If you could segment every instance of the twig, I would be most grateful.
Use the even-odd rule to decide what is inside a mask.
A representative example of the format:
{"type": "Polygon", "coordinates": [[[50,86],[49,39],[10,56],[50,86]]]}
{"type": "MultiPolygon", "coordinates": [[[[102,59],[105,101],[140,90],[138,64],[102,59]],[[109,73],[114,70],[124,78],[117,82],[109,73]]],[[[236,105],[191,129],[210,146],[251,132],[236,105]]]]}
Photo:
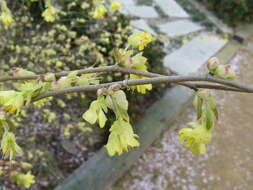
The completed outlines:
{"type": "MultiPolygon", "coordinates": [[[[253,93],[253,87],[234,81],[226,80],[214,77],[207,75],[191,75],[187,76],[163,76],[151,78],[132,80],[127,81],[126,85],[126,81],[121,81],[101,84],[95,85],[88,85],[78,86],[57,90],[51,90],[41,94],[33,99],[33,101],[37,101],[41,99],[53,96],[61,95],[69,93],[80,92],[95,91],[102,88],[108,88],[109,86],[117,84],[123,86],[127,85],[129,86],[148,84],[169,83],[176,83],[194,81],[202,81],[221,84],[223,85],[205,84],[201,84],[195,85],[195,88],[209,88],[214,89],[225,90],[241,92],[253,93]]],[[[192,84],[186,83],[189,85],[194,85],[195,84],[192,84]]]]}
{"type": "MultiPolygon", "coordinates": [[[[182,85],[192,89],[196,90],[200,88],[207,88],[211,89],[231,91],[253,93],[253,87],[246,85],[236,81],[225,80],[208,75],[199,75],[177,76],[167,76],[159,74],[149,72],[145,72],[133,69],[121,67],[116,65],[112,66],[107,66],[94,68],[90,68],[78,70],[74,70],[80,75],[83,74],[105,72],[119,72],[127,74],[133,74],[147,77],[151,78],[135,80],[128,81],[129,86],[145,84],[170,83],[182,85]],[[204,81],[211,83],[215,83],[217,84],[197,83],[196,82],[204,81]]],[[[114,84],[118,84],[123,85],[123,81],[118,81],[120,82],[115,82],[96,85],[89,85],[74,87],[58,90],[52,90],[44,93],[35,98],[34,101],[47,97],[52,96],[69,93],[75,92],[88,91],[94,91],[101,88],[108,87],[114,84]]],[[[39,74],[41,75],[25,76],[10,76],[0,77],[0,82],[3,82],[17,80],[35,80],[46,74],[39,74]]],[[[68,75],[71,71],[65,71],[56,73],[54,75],[58,78],[68,75]]]]}
{"type": "MultiPolygon", "coordinates": [[[[150,77],[165,76],[163,75],[147,72],[145,72],[133,69],[121,67],[115,65],[113,66],[105,66],[93,68],[89,68],[77,70],[69,71],[64,71],[56,73],[55,74],[56,78],[61,78],[59,77],[67,76],[70,72],[77,71],[79,75],[84,74],[92,73],[111,72],[120,72],[126,74],[134,74],[142,76],[150,77]]],[[[39,75],[27,76],[8,76],[0,77],[0,82],[12,81],[23,80],[35,80],[46,74],[37,74],[39,75]]]]}

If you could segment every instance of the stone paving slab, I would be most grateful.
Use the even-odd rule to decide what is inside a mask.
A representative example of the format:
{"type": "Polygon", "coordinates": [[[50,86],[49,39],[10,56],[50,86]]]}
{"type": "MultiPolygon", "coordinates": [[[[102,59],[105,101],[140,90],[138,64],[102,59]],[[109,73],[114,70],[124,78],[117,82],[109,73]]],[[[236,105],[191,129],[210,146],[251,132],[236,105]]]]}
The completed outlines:
{"type": "Polygon", "coordinates": [[[158,14],[153,7],[149,6],[144,6],[145,5],[141,6],[129,6],[125,7],[127,11],[127,13],[131,15],[136,16],[143,18],[158,18],[159,16],[158,14]]]}
{"type": "Polygon", "coordinates": [[[179,74],[186,74],[193,73],[197,72],[206,61],[212,56],[216,53],[225,45],[227,41],[220,38],[216,36],[211,36],[208,34],[200,34],[200,35],[193,39],[188,43],[182,46],[182,47],[170,54],[165,57],[164,62],[165,66],[172,70],[173,71],[179,74]]]}
{"type": "Polygon", "coordinates": [[[168,37],[173,37],[185,35],[194,32],[199,31],[204,28],[201,27],[201,26],[188,20],[179,20],[181,21],[176,21],[163,24],[162,24],[158,26],[161,32],[165,33],[168,37]]]}
{"type": "Polygon", "coordinates": [[[164,13],[170,17],[185,18],[189,18],[189,16],[183,8],[179,5],[177,3],[175,0],[154,0],[158,6],[162,9],[164,13]]]}
{"type": "Polygon", "coordinates": [[[133,25],[133,27],[137,29],[146,31],[154,35],[156,35],[156,33],[154,31],[148,24],[145,20],[139,19],[141,20],[133,20],[131,21],[131,25],[133,25]]]}

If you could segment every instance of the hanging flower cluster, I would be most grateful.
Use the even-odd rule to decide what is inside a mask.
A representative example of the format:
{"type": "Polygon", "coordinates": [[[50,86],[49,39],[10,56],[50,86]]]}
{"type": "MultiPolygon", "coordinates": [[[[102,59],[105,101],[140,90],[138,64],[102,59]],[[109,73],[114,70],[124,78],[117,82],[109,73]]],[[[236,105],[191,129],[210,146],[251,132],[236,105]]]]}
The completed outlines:
{"type": "Polygon", "coordinates": [[[92,124],[98,123],[101,128],[105,126],[107,119],[106,115],[104,115],[108,112],[108,108],[114,112],[116,119],[110,128],[110,133],[106,147],[109,155],[112,156],[116,154],[121,155],[124,151],[128,151],[130,147],[131,148],[139,146],[139,143],[136,138],[138,137],[134,132],[129,120],[129,117],[127,112],[128,108],[128,102],[125,95],[124,91],[120,90],[121,86],[115,85],[108,88],[99,89],[97,93],[98,97],[97,100],[93,101],[90,106],[88,110],[83,114],[83,119],[92,124]]]}
{"type": "Polygon", "coordinates": [[[212,131],[216,122],[218,118],[218,114],[216,101],[209,91],[205,90],[201,90],[199,91],[198,91],[193,102],[195,110],[197,114],[197,116],[196,121],[189,123],[189,125],[193,127],[191,128],[184,128],[179,131],[179,140],[183,142],[184,142],[184,146],[190,149],[193,154],[204,154],[206,153],[206,149],[205,145],[208,144],[211,139],[212,135],[212,131]]]}
{"type": "MultiPolygon", "coordinates": [[[[210,141],[212,137],[212,132],[216,122],[218,118],[218,113],[216,101],[212,94],[207,90],[199,90],[196,94],[193,103],[197,116],[195,121],[188,124],[193,128],[184,128],[179,131],[179,141],[184,142],[184,146],[190,149],[193,154],[206,154],[206,146],[210,141]]],[[[236,79],[236,75],[233,69],[229,65],[225,65],[221,64],[218,58],[214,57],[208,61],[207,67],[211,75],[221,78],[225,79],[232,80],[236,79]]]]}
{"type": "MultiPolygon", "coordinates": [[[[142,71],[147,72],[147,67],[148,61],[147,63],[147,58],[143,56],[143,52],[137,52],[134,56],[134,50],[129,50],[129,47],[137,48],[138,50],[142,50],[150,43],[154,40],[154,37],[150,34],[146,32],[142,31],[138,31],[129,36],[128,41],[129,46],[125,49],[123,49],[115,50],[115,58],[119,64],[124,66],[125,67],[142,71]]],[[[144,84],[146,85],[142,85],[132,86],[131,88],[142,94],[144,94],[148,91],[153,89],[151,84],[144,84]]],[[[133,80],[142,79],[146,78],[146,77],[130,74],[129,80],[133,80]]]]}

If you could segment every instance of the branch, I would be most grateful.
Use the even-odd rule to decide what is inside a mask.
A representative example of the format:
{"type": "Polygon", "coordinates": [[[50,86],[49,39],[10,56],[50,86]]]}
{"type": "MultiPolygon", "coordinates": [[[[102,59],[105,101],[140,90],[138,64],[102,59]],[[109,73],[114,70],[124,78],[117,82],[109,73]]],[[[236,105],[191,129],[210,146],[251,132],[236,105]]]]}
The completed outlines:
{"type": "MultiPolygon", "coordinates": [[[[163,75],[147,72],[145,72],[133,69],[128,68],[120,67],[116,65],[112,65],[114,66],[105,66],[93,68],[89,68],[77,70],[69,71],[64,71],[56,73],[54,73],[57,79],[58,78],[65,76],[67,76],[70,72],[77,71],[78,73],[78,75],[92,73],[111,72],[120,72],[126,74],[134,74],[142,76],[151,77],[163,76],[163,75]]],[[[0,82],[14,81],[21,80],[35,80],[39,78],[42,78],[40,77],[46,74],[37,74],[39,75],[27,76],[8,76],[0,77],[0,82]]]]}
{"type": "MultiPolygon", "coordinates": [[[[151,77],[149,78],[165,76],[165,75],[157,74],[157,73],[146,72],[128,68],[120,67],[116,65],[112,65],[114,66],[106,66],[94,68],[89,68],[77,70],[69,71],[64,71],[56,73],[54,73],[57,79],[58,78],[65,76],[67,76],[70,72],[77,71],[79,75],[84,74],[92,73],[107,72],[120,72],[126,74],[134,74],[142,76],[151,77]]],[[[38,74],[40,75],[26,76],[10,76],[0,77],[0,82],[3,82],[17,80],[35,80],[46,74],[38,74]]],[[[197,87],[193,86],[195,85],[183,83],[181,82],[176,83],[182,85],[183,85],[193,89],[197,87]]],[[[168,73],[167,75],[171,74],[172,73],[168,73]]],[[[219,87],[218,87],[219,89],[221,88],[219,87]]]]}
{"type": "MultiPolygon", "coordinates": [[[[168,83],[172,83],[185,86],[192,89],[196,90],[200,88],[206,88],[210,89],[231,91],[253,93],[253,87],[234,81],[226,80],[210,76],[211,75],[205,75],[173,76],[167,76],[159,74],[149,72],[145,72],[133,69],[121,67],[115,65],[113,66],[106,66],[94,68],[91,68],[76,70],[79,75],[83,74],[105,72],[120,72],[126,74],[133,74],[142,76],[149,77],[148,79],[143,79],[127,81],[121,81],[117,82],[107,83],[96,85],[89,85],[74,87],[58,90],[52,90],[44,93],[35,98],[34,97],[34,101],[40,100],[40,99],[52,96],[76,92],[89,91],[95,91],[101,88],[106,88],[112,85],[117,84],[131,86],[136,85],[147,84],[168,83]],[[197,83],[196,82],[203,81],[211,83],[215,83],[217,84],[197,83]]],[[[3,82],[17,80],[35,80],[46,74],[38,74],[40,75],[26,76],[10,76],[0,77],[0,82],[3,82]]],[[[68,75],[71,71],[64,71],[62,72],[54,73],[57,79],[58,78],[68,75]]]]}
{"type": "Polygon", "coordinates": [[[112,85],[116,85],[117,84],[123,87],[138,85],[148,84],[169,83],[176,83],[178,84],[182,82],[189,82],[202,81],[221,84],[222,85],[212,84],[207,84],[199,83],[195,84],[187,83],[181,84],[186,86],[189,85],[189,86],[193,85],[194,88],[207,88],[221,90],[225,90],[241,92],[253,93],[253,87],[251,86],[246,85],[239,82],[222,79],[210,76],[210,75],[191,75],[187,76],[161,76],[152,78],[133,80],[127,80],[115,82],[101,84],[95,85],[89,85],[77,86],[64,89],[56,90],[51,90],[41,94],[33,99],[33,101],[37,101],[41,99],[53,96],[61,95],[70,93],[79,92],[95,91],[102,88],[107,88],[112,85]]]}

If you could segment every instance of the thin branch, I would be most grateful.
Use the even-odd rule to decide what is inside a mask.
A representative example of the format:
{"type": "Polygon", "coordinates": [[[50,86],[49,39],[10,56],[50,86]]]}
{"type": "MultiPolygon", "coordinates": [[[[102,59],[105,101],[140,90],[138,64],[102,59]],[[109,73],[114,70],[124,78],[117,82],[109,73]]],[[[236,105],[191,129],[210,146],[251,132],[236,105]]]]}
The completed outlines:
{"type": "MultiPolygon", "coordinates": [[[[128,68],[120,67],[116,65],[113,66],[106,66],[94,68],[89,68],[77,70],[69,71],[64,71],[56,73],[55,74],[56,77],[59,78],[65,76],[67,76],[70,72],[77,71],[79,75],[84,74],[92,73],[107,72],[120,72],[126,74],[134,74],[142,76],[151,77],[149,78],[157,77],[161,77],[166,75],[157,74],[157,73],[146,72],[128,68]]],[[[0,82],[3,82],[17,80],[35,80],[46,74],[38,74],[40,75],[26,76],[10,76],[0,77],[0,82]]],[[[186,86],[194,89],[194,86],[192,86],[189,84],[183,84],[182,82],[178,82],[178,84],[186,86]]],[[[232,85],[234,84],[230,84],[231,85],[229,86],[236,87],[232,85]]]]}
{"type": "MultiPolygon", "coordinates": [[[[79,70],[75,70],[79,75],[83,74],[105,72],[118,72],[128,74],[133,74],[142,76],[151,77],[146,79],[132,80],[127,82],[127,85],[131,86],[136,85],[147,84],[168,83],[172,83],[185,86],[194,90],[201,88],[207,88],[211,89],[233,91],[240,92],[244,92],[253,93],[253,87],[243,84],[239,82],[235,81],[226,80],[208,75],[199,75],[177,76],[167,76],[159,74],[149,72],[145,72],[133,69],[121,67],[115,65],[113,66],[108,66],[93,68],[88,68],[79,70]],[[203,81],[211,83],[215,83],[217,84],[196,83],[198,81],[203,81]],[[190,83],[194,81],[195,83],[190,83]]],[[[52,90],[44,93],[35,98],[34,101],[47,97],[52,96],[74,92],[89,91],[94,91],[98,89],[108,87],[111,85],[116,84],[125,85],[124,81],[120,81],[118,82],[108,83],[96,85],[90,85],[74,87],[58,90],[52,90]]],[[[17,80],[35,80],[46,74],[39,74],[41,75],[25,76],[10,76],[0,77],[0,82],[3,82],[17,80]]],[[[71,71],[65,71],[56,73],[54,75],[58,78],[68,75],[71,71]]]]}
{"type": "Polygon", "coordinates": [[[184,83],[179,83],[182,85],[193,89],[194,90],[203,89],[201,88],[206,89],[220,90],[227,91],[231,91],[238,92],[251,93],[245,90],[241,90],[237,88],[225,86],[223,85],[212,84],[204,83],[196,83],[186,82],[184,83]]]}
{"type": "MultiPolygon", "coordinates": [[[[114,66],[105,66],[93,68],[89,68],[77,70],[69,71],[64,71],[56,73],[54,73],[57,79],[58,78],[65,76],[67,76],[70,72],[77,71],[78,75],[92,73],[111,72],[118,72],[126,74],[134,74],[142,76],[150,77],[165,76],[163,75],[147,72],[145,72],[133,69],[128,68],[120,67],[116,65],[112,65],[114,66]]],[[[37,74],[39,75],[27,76],[8,76],[0,77],[0,82],[14,81],[21,80],[35,80],[46,74],[37,74]]]]}
{"type": "MultiPolygon", "coordinates": [[[[33,99],[33,101],[37,101],[41,99],[53,96],[61,95],[70,93],[79,92],[95,91],[102,88],[108,88],[109,86],[117,84],[122,86],[123,87],[138,85],[148,84],[169,83],[174,83],[187,82],[192,81],[190,82],[201,81],[202,81],[221,84],[223,85],[203,84],[199,84],[199,86],[196,85],[195,89],[196,88],[202,87],[203,88],[205,87],[215,89],[223,90],[227,90],[241,92],[253,93],[253,87],[251,86],[246,85],[239,82],[226,80],[218,78],[213,77],[208,75],[191,75],[187,76],[163,76],[152,78],[141,79],[135,80],[128,80],[101,84],[95,85],[88,85],[78,86],[57,90],[51,90],[41,94],[33,99]]],[[[191,84],[187,83],[189,85],[193,85],[195,84],[191,84]]]]}

